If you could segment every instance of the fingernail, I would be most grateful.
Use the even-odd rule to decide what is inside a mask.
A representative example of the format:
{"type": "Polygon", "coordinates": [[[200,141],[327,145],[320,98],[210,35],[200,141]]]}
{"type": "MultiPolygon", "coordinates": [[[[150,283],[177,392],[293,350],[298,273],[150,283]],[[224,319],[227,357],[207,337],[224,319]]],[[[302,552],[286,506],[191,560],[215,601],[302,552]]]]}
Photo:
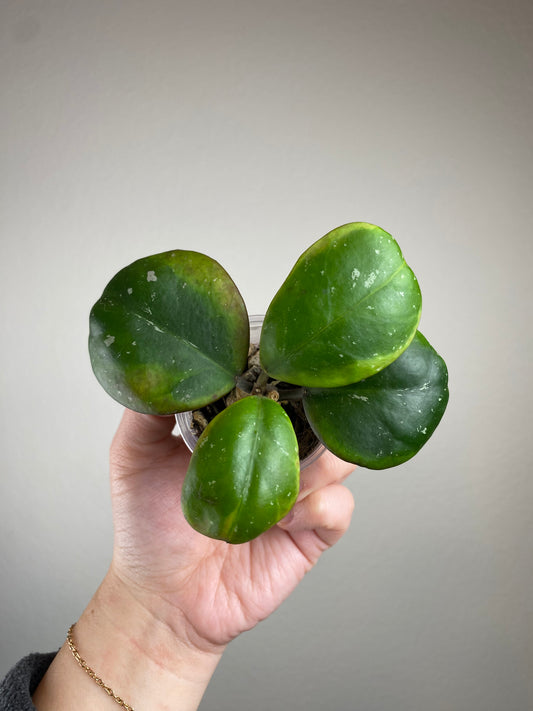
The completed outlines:
{"type": "Polygon", "coordinates": [[[287,515],[278,522],[278,523],[281,527],[285,527],[285,526],[290,524],[294,517],[294,509],[291,509],[287,515]]]}

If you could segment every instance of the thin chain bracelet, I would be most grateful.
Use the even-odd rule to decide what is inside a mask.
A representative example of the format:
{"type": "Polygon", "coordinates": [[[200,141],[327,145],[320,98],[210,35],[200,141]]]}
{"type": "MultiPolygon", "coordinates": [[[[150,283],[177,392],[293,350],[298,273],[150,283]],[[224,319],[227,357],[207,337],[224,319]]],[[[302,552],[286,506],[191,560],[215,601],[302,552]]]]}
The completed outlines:
{"type": "Polygon", "coordinates": [[[69,628],[66,639],[69,647],[75,659],[81,668],[119,705],[127,711],[134,711],[133,707],[129,705],[121,698],[116,695],[111,688],[104,683],[89,666],[79,653],[73,641],[72,633],[75,626],[75,622],[69,628]]]}

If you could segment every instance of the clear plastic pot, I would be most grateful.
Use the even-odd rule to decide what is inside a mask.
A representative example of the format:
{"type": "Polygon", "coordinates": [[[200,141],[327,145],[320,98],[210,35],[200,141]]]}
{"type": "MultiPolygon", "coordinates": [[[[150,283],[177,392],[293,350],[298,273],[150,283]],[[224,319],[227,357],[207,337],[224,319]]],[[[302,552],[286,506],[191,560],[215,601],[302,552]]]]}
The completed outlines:
{"type": "MultiPolygon", "coordinates": [[[[198,438],[192,428],[192,411],[188,411],[181,413],[176,413],[176,420],[179,433],[190,451],[194,451],[198,438]]],[[[259,343],[264,315],[253,315],[249,317],[250,329],[250,342],[255,344],[259,343]]],[[[326,449],[320,442],[311,453],[300,462],[300,468],[304,469],[319,458],[326,449]]]]}

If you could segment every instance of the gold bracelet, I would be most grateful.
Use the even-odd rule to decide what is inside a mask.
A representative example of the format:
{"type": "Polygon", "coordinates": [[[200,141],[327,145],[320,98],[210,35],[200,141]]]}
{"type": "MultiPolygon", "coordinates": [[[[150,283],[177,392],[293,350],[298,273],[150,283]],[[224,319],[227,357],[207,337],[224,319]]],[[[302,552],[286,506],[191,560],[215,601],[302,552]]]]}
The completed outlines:
{"type": "Polygon", "coordinates": [[[118,704],[127,711],[134,711],[133,707],[129,705],[121,698],[116,695],[111,688],[104,683],[89,666],[79,653],[73,641],[72,633],[75,626],[75,623],[70,626],[68,631],[66,640],[71,651],[75,659],[81,668],[118,704]]]}

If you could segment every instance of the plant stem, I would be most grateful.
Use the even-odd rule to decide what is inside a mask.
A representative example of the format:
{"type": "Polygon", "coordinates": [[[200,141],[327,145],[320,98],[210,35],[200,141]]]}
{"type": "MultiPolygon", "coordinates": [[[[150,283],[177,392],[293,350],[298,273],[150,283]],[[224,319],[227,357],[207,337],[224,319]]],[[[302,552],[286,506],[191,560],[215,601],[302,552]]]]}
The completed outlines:
{"type": "Polygon", "coordinates": [[[279,395],[279,399],[282,401],[290,401],[301,400],[303,397],[304,391],[303,387],[288,388],[290,389],[277,388],[279,395]]]}
{"type": "Polygon", "coordinates": [[[265,389],[269,378],[268,374],[262,368],[253,388],[253,392],[256,394],[264,394],[265,389]]]}

